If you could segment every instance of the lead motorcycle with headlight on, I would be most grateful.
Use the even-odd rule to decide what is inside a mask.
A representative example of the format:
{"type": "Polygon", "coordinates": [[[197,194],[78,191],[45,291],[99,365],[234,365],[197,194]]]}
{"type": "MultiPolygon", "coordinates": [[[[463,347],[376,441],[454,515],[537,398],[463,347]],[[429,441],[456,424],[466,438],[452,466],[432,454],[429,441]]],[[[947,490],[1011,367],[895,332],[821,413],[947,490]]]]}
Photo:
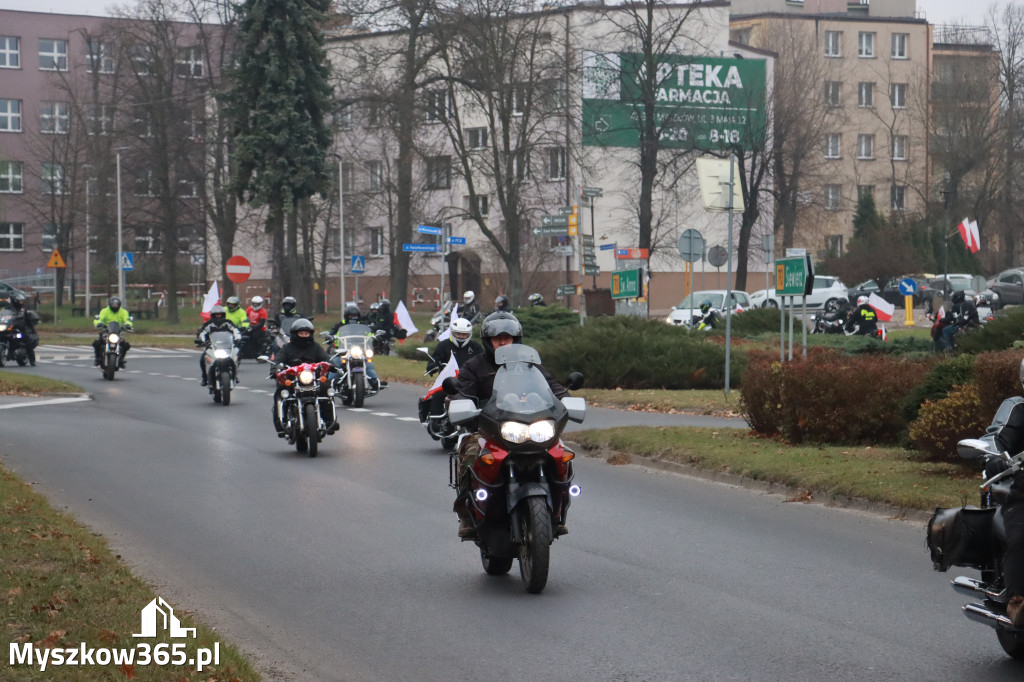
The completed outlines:
{"type": "MultiPolygon", "coordinates": [[[[328,362],[298,364],[290,367],[282,364],[276,364],[271,377],[280,387],[280,400],[277,405],[279,420],[284,427],[286,440],[291,445],[295,445],[298,452],[308,453],[309,457],[316,457],[319,444],[325,436],[336,432],[338,428],[334,403],[334,389],[330,386],[329,375],[333,366],[328,362]]],[[[270,362],[266,355],[256,359],[261,363],[270,362]]]]}
{"type": "Polygon", "coordinates": [[[132,332],[132,328],[128,326],[122,327],[117,321],[112,321],[107,324],[99,324],[102,353],[101,352],[99,368],[105,380],[112,381],[123,360],[125,348],[124,334],[132,332]]]}
{"type": "Polygon", "coordinates": [[[203,358],[209,391],[215,403],[220,403],[225,406],[230,405],[232,389],[237,380],[237,371],[239,351],[235,343],[233,334],[229,331],[215,331],[210,333],[203,358]]]}
{"type": "Polygon", "coordinates": [[[333,386],[343,405],[361,408],[366,397],[376,395],[382,386],[379,381],[371,381],[367,375],[367,367],[372,368],[374,352],[372,348],[373,342],[373,332],[369,326],[361,324],[347,324],[340,327],[333,336],[328,332],[320,332],[327,343],[327,350],[332,353],[331,362],[335,369],[331,376],[333,386]]]}
{"type": "MultiPolygon", "coordinates": [[[[957,451],[960,456],[982,466],[984,480],[980,487],[980,505],[936,510],[927,527],[927,544],[935,570],[945,572],[952,566],[967,567],[980,571],[980,579],[960,576],[950,582],[956,592],[980,600],[962,607],[964,615],[971,620],[992,627],[1003,650],[1014,659],[1024,660],[1024,629],[1015,629],[1006,609],[1009,599],[1004,579],[1004,556],[1006,551],[1007,531],[1003,514],[1015,477],[1019,475],[1024,464],[1024,398],[1015,397],[1004,400],[983,437],[958,442],[957,451]]],[[[1021,382],[1024,387],[1024,361],[1020,369],[1021,382]]]]}
{"type": "MultiPolygon", "coordinates": [[[[540,593],[546,585],[549,569],[551,544],[555,538],[568,531],[565,525],[570,501],[582,491],[574,481],[573,460],[576,454],[563,444],[560,437],[568,421],[583,422],[586,410],[584,399],[575,397],[556,398],[540,370],[540,355],[530,346],[512,344],[495,349],[495,361],[499,366],[495,377],[491,396],[481,408],[472,400],[452,400],[447,414],[452,424],[467,427],[476,421],[476,434],[465,429],[458,439],[479,437],[481,441],[480,453],[470,471],[469,498],[464,500],[476,530],[475,543],[479,549],[483,568],[490,576],[509,573],[514,559],[518,558],[522,582],[529,593],[540,593]]],[[[459,463],[457,453],[450,456],[450,485],[458,491],[459,463]]],[[[450,376],[443,384],[446,393],[451,395],[458,392],[458,380],[450,376]]],[[[582,386],[582,374],[573,373],[566,385],[570,390],[582,386]]]]}

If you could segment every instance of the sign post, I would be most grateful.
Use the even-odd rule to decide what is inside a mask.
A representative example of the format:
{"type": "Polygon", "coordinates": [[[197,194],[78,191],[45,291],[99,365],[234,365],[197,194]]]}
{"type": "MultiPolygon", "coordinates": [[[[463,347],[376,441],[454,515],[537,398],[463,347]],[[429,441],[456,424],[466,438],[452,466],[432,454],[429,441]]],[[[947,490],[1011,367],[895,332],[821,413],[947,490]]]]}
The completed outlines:
{"type": "MultiPolygon", "coordinates": [[[[47,265],[47,267],[53,269],[54,273],[54,322],[56,325],[57,319],[57,302],[58,270],[66,268],[66,265],[57,248],[55,248],[52,253],[47,265]]],[[[75,304],[72,300],[72,306],[75,304]]]]}
{"type": "Polygon", "coordinates": [[[904,295],[906,315],[905,326],[914,326],[913,311],[913,296],[917,289],[917,284],[914,279],[909,277],[901,280],[898,286],[900,292],[904,295]]]}

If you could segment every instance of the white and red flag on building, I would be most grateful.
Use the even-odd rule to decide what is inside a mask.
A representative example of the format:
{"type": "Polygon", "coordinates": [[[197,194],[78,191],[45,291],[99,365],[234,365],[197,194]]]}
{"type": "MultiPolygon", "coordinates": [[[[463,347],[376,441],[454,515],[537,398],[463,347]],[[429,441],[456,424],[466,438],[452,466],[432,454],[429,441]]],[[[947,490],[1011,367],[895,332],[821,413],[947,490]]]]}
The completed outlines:
{"type": "Polygon", "coordinates": [[[895,306],[874,293],[871,293],[868,299],[867,304],[876,311],[880,321],[890,321],[895,310],[895,306]]]}
{"type": "Polygon", "coordinates": [[[969,220],[969,218],[965,218],[957,227],[958,231],[966,246],[973,254],[980,250],[980,241],[979,230],[977,222],[969,220]]]}

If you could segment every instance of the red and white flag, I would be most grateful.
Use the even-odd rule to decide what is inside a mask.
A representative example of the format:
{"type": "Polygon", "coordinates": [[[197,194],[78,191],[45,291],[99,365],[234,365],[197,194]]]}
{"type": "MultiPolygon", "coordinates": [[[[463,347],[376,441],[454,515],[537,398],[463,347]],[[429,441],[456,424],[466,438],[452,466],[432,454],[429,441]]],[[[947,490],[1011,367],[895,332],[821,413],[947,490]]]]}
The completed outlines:
{"type": "Polygon", "coordinates": [[[867,304],[875,310],[880,321],[890,321],[895,310],[895,306],[874,293],[872,293],[868,299],[867,304]]]}
{"type": "Polygon", "coordinates": [[[976,221],[972,221],[966,217],[957,227],[961,237],[967,247],[973,254],[980,250],[980,242],[979,229],[976,221]]]}
{"type": "Polygon", "coordinates": [[[201,318],[205,321],[209,320],[210,316],[210,310],[220,302],[220,297],[218,283],[215,279],[204,298],[201,313],[201,318]]]}
{"type": "Polygon", "coordinates": [[[450,376],[453,377],[458,377],[458,363],[453,353],[449,361],[437,376],[429,391],[427,392],[426,397],[430,397],[442,389],[442,384],[444,380],[450,376]]]}

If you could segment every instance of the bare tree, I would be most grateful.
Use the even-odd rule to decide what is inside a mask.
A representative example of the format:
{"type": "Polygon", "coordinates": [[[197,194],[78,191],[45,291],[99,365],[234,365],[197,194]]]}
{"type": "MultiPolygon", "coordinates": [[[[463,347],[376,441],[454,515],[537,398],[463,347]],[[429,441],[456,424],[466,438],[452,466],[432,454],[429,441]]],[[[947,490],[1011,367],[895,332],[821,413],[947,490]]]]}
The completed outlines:
{"type": "Polygon", "coordinates": [[[1002,112],[1002,130],[1003,134],[1000,203],[998,212],[1000,247],[1000,267],[1005,268],[1019,264],[1021,256],[1021,231],[1024,226],[1024,168],[1024,50],[1024,6],[1013,2],[1006,2],[1002,7],[992,6],[988,17],[989,31],[994,40],[994,46],[999,55],[999,77],[1002,112]]]}

